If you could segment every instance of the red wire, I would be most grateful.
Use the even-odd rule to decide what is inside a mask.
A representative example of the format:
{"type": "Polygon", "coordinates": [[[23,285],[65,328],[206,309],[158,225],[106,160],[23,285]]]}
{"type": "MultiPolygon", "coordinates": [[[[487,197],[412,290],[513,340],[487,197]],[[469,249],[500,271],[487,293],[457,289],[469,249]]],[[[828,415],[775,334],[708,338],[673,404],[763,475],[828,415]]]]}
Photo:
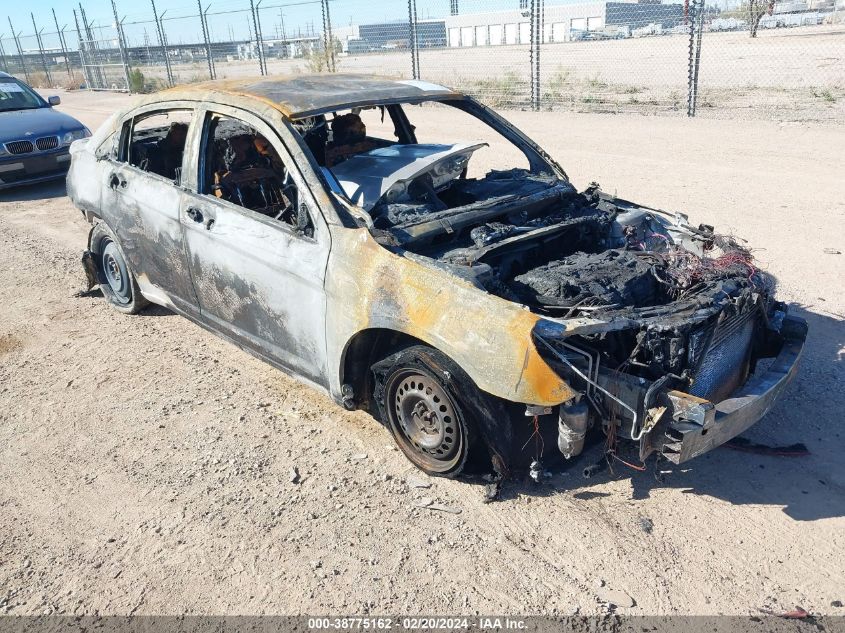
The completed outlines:
{"type": "Polygon", "coordinates": [[[615,452],[611,452],[610,455],[614,458],[619,461],[623,464],[634,470],[642,472],[646,470],[645,464],[637,465],[632,464],[624,460],[616,455],[615,452]]]}

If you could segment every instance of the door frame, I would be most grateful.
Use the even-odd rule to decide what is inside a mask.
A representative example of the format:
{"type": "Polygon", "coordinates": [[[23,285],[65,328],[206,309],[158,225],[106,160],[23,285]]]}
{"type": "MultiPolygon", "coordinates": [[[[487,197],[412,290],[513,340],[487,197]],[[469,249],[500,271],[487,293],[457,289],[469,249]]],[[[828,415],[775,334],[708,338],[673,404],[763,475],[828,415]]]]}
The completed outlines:
{"type": "MultiPolygon", "coordinates": [[[[192,114],[183,151],[181,170],[183,174],[188,160],[189,139],[196,124],[196,112],[200,104],[191,100],[172,100],[145,104],[125,112],[118,120],[113,149],[102,159],[107,168],[99,175],[103,178],[101,186],[105,196],[114,196],[111,205],[101,204],[104,219],[109,221],[109,225],[116,233],[122,242],[126,241],[120,229],[121,220],[119,200],[122,195],[120,191],[114,190],[106,183],[111,174],[128,174],[134,179],[148,180],[152,185],[171,186],[176,195],[178,208],[174,219],[177,223],[181,251],[183,259],[187,256],[179,214],[185,189],[181,178],[179,183],[153,172],[146,171],[135,165],[129,163],[129,148],[136,119],[170,111],[186,111],[192,114]]],[[[199,307],[192,279],[188,276],[182,283],[191,290],[183,298],[175,294],[176,288],[168,288],[151,282],[143,269],[133,270],[142,295],[154,303],[166,306],[188,315],[199,315],[199,307]]],[[[122,248],[131,250],[131,244],[122,244],[122,248]]],[[[151,253],[145,253],[146,257],[152,257],[151,253]]]]}
{"type": "MultiPolygon", "coordinates": [[[[179,214],[190,271],[204,325],[288,373],[327,391],[332,372],[328,366],[328,348],[326,336],[328,302],[325,291],[326,274],[331,250],[331,233],[323,215],[323,210],[301,170],[274,124],[252,111],[220,102],[211,103],[203,102],[195,110],[196,124],[190,128],[186,146],[185,165],[191,165],[187,172],[183,166],[182,185],[185,190],[179,214]],[[268,355],[268,351],[255,336],[240,332],[238,327],[203,311],[201,293],[197,286],[189,243],[188,232],[199,230],[195,222],[186,216],[186,211],[192,200],[201,200],[205,205],[232,213],[250,221],[260,223],[272,231],[285,235],[285,239],[300,241],[313,247],[324,255],[318,279],[290,268],[285,273],[306,286],[319,287],[321,306],[318,340],[314,342],[320,349],[319,374],[306,375],[290,361],[283,358],[268,355]],[[298,204],[306,204],[313,229],[313,236],[304,235],[288,224],[228,201],[215,197],[213,193],[204,191],[204,174],[207,144],[206,131],[212,114],[236,119],[253,128],[267,139],[278,153],[297,189],[298,204]]],[[[290,350],[286,350],[293,360],[297,356],[290,350]]]]}

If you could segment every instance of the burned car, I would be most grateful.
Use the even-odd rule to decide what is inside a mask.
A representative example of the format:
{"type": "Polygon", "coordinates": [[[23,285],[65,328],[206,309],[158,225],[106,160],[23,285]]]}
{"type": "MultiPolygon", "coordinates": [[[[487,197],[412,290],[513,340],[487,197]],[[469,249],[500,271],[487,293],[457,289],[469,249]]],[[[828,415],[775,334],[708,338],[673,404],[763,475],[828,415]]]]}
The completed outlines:
{"type": "Polygon", "coordinates": [[[335,74],[219,81],[162,91],[113,116],[90,139],[74,142],[67,191],[93,225],[83,260],[90,279],[118,311],[135,314],[151,301],[184,315],[288,373],[324,391],[346,409],[367,409],[389,429],[404,454],[426,473],[454,476],[471,463],[489,464],[502,476],[528,457],[541,460],[554,444],[567,459],[581,453],[587,433],[604,434],[609,456],[625,445],[642,460],[654,453],[679,464],[724,443],[763,417],[795,372],[807,326],[773,298],[773,280],[757,268],[745,245],[687,217],[618,198],[593,185],[579,192],[549,155],[503,118],[470,97],[432,83],[335,74]],[[457,140],[470,123],[485,134],[457,140]]]}

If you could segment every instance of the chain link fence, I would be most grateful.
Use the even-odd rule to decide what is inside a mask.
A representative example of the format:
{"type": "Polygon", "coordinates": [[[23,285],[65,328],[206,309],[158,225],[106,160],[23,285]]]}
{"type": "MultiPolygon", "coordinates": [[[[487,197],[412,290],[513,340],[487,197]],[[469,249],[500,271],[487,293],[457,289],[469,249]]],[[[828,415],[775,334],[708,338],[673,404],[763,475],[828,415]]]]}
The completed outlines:
{"type": "Polygon", "coordinates": [[[805,120],[845,121],[845,0],[406,0],[239,0],[223,3],[205,0],[170,2],[160,8],[153,0],[139,0],[125,14],[114,0],[88,1],[72,8],[14,23],[10,15],[6,32],[0,32],[0,68],[38,86],[148,92],[174,85],[211,79],[318,72],[356,72],[425,80],[457,87],[498,108],[805,120]]]}

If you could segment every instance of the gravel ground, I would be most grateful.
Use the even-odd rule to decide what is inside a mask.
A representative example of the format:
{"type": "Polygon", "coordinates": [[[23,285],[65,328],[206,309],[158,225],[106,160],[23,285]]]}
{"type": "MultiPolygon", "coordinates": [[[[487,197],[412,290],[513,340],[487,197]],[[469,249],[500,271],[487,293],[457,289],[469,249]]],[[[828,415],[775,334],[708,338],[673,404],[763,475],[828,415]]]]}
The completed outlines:
{"type": "MultiPolygon", "coordinates": [[[[158,307],[134,317],[117,314],[99,297],[75,298],[84,281],[78,261],[88,228],[59,183],[0,192],[0,571],[0,612],[11,614],[175,614],[414,613],[589,614],[602,612],[604,590],[624,591],[635,603],[619,612],[637,614],[746,614],[801,606],[814,613],[842,615],[845,592],[845,464],[843,460],[845,257],[823,249],[845,250],[841,127],[643,117],[511,112],[506,115],[551,151],[581,188],[593,179],[624,197],[686,212],[750,240],[762,265],[779,279],[780,293],[811,326],[802,372],[770,414],[747,437],[774,445],[804,441],[812,454],[802,458],[775,458],[717,449],[664,477],[624,470],[586,481],[578,473],[594,452],[538,487],[517,481],[506,486],[503,501],[485,506],[479,485],[426,478],[411,467],[378,424],[362,412],[351,413],[193,324],[158,307]],[[460,514],[416,508],[421,499],[445,505],[460,514]],[[298,484],[290,480],[293,466],[302,474],[298,484]]],[[[63,108],[93,127],[127,100],[124,96],[67,93],[63,108]]],[[[437,127],[450,125],[434,111],[420,114],[437,127]]]]}

